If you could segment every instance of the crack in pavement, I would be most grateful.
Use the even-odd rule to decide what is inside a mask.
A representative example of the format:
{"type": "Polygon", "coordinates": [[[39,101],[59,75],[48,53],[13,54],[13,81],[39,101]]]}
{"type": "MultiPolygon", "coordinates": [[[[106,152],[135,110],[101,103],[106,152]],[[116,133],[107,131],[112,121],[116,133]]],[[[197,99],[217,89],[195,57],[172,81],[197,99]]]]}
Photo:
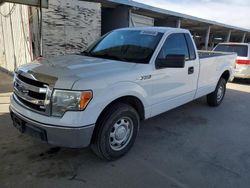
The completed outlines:
{"type": "Polygon", "coordinates": [[[77,178],[77,174],[75,174],[70,178],[67,180],[74,181],[78,181],[82,183],[86,183],[87,181],[83,179],[79,178],[77,178]]]}

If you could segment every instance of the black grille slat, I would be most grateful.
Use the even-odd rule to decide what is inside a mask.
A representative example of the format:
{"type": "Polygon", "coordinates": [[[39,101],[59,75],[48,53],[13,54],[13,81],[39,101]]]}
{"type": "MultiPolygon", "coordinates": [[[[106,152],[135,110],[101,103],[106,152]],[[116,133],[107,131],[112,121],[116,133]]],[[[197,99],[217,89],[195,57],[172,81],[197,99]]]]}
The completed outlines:
{"type": "Polygon", "coordinates": [[[18,75],[17,77],[22,81],[31,85],[38,86],[36,87],[47,88],[43,85],[48,85],[44,83],[39,81],[30,79],[23,76],[19,74],[18,75]]]}
{"type": "Polygon", "coordinates": [[[25,100],[24,100],[17,95],[16,96],[18,99],[20,101],[25,105],[28,107],[38,111],[45,112],[45,109],[40,108],[40,106],[33,104],[25,100]]]}
{"type": "Polygon", "coordinates": [[[31,91],[29,91],[28,95],[31,97],[41,100],[45,100],[46,96],[46,94],[44,93],[39,93],[31,91]]]}

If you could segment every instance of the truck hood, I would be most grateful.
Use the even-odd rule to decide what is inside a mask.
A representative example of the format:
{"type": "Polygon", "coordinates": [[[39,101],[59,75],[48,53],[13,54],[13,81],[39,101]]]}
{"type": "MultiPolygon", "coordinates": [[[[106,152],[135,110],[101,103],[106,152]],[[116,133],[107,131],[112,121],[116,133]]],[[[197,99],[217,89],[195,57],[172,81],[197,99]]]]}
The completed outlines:
{"type": "Polygon", "coordinates": [[[117,73],[118,74],[121,72],[128,71],[137,64],[105,59],[78,55],[67,55],[65,56],[60,56],[53,58],[47,59],[37,60],[30,64],[23,66],[18,69],[20,72],[24,72],[29,74],[34,78],[38,80],[49,84],[56,88],[67,89],[71,89],[74,83],[79,80],[83,78],[87,79],[90,78],[117,73]]]}

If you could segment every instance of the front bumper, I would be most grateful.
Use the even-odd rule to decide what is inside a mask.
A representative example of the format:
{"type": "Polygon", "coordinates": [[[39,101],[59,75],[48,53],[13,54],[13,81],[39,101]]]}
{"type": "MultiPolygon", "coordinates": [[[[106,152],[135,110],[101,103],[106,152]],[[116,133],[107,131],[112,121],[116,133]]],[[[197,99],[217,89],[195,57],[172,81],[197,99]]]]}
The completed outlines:
{"type": "Polygon", "coordinates": [[[79,148],[86,147],[90,144],[91,138],[94,130],[95,124],[91,125],[82,127],[64,127],[57,125],[50,125],[41,123],[26,117],[19,113],[13,108],[10,105],[10,111],[11,117],[13,121],[14,126],[19,129],[22,133],[26,133],[30,135],[39,139],[40,140],[56,146],[66,147],[73,148],[79,148]]]}

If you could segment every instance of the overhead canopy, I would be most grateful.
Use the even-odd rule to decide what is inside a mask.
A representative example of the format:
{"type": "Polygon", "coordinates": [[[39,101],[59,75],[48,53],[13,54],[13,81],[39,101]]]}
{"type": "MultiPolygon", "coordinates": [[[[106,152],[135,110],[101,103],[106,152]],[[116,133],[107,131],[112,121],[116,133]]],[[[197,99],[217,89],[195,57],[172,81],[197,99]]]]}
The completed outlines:
{"type": "Polygon", "coordinates": [[[229,30],[233,31],[234,35],[238,35],[240,38],[245,32],[247,36],[250,36],[250,29],[244,28],[217,22],[215,21],[204,19],[189,15],[160,8],[155,7],[142,3],[136,2],[132,0],[80,0],[83,1],[96,2],[101,3],[103,7],[107,7],[114,8],[120,5],[124,5],[132,8],[132,11],[142,15],[144,16],[148,16],[154,18],[166,19],[166,17],[168,21],[176,21],[180,19],[181,21],[181,27],[190,29],[190,30],[194,29],[196,31],[200,31],[204,32],[204,28],[206,30],[208,26],[212,26],[213,33],[214,32],[218,32],[218,34],[223,33],[221,34],[228,33],[229,30]]]}
{"type": "MultiPolygon", "coordinates": [[[[40,0],[0,0],[0,5],[5,2],[14,3],[27,5],[34,6],[40,6],[40,0]]],[[[48,8],[48,0],[41,0],[42,7],[44,8],[48,8]]]]}

